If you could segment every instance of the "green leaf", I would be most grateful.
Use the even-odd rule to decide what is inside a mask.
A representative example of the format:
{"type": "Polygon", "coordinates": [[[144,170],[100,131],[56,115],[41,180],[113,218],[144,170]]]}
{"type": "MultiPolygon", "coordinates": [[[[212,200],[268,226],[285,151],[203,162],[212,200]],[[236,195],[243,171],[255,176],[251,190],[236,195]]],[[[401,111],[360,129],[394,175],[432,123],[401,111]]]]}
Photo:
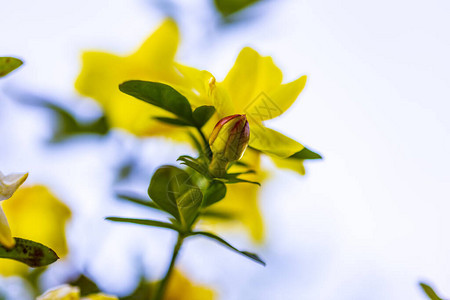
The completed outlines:
{"type": "Polygon", "coordinates": [[[203,203],[202,205],[203,207],[207,207],[221,200],[225,197],[227,190],[225,184],[222,182],[215,180],[211,182],[209,186],[204,193],[203,203]]]}
{"type": "Polygon", "coordinates": [[[180,93],[170,86],[162,83],[145,81],[135,80],[127,81],[119,85],[119,89],[124,93],[161,108],[174,114],[183,120],[192,124],[194,123],[191,106],[188,100],[180,93]]]}
{"type": "Polygon", "coordinates": [[[84,297],[89,295],[91,294],[100,293],[101,291],[95,282],[91,279],[83,274],[80,274],[78,278],[68,283],[72,286],[79,287],[80,289],[80,296],[84,297]]]}
{"type": "Polygon", "coordinates": [[[208,168],[201,160],[192,158],[192,157],[185,155],[178,157],[177,161],[181,161],[181,164],[185,165],[191,168],[200,174],[208,178],[210,177],[209,173],[208,168]]]}
{"type": "Polygon", "coordinates": [[[308,159],[322,159],[322,156],[319,154],[312,151],[305,147],[305,148],[298,152],[290,156],[289,158],[296,159],[303,159],[301,160],[308,159]]]}
{"type": "Polygon", "coordinates": [[[423,290],[426,294],[431,300],[442,300],[435,292],[430,286],[424,283],[420,283],[420,285],[423,290]]]}
{"type": "Polygon", "coordinates": [[[160,210],[160,208],[152,201],[143,199],[138,196],[128,194],[124,194],[118,193],[116,196],[120,199],[126,200],[140,205],[148,207],[154,209],[160,210]]]}
{"type": "Polygon", "coordinates": [[[6,76],[8,74],[22,65],[23,63],[21,60],[13,57],[0,57],[0,77],[6,76]]]}
{"type": "Polygon", "coordinates": [[[196,216],[202,201],[203,196],[201,191],[197,185],[192,181],[190,175],[185,171],[174,166],[170,166],[166,165],[159,168],[152,177],[148,191],[150,198],[160,207],[172,215],[185,226],[190,226],[196,216]]]}
{"type": "Polygon", "coordinates": [[[215,5],[217,9],[224,17],[228,17],[228,16],[237,12],[261,0],[214,0],[215,5]]]}
{"type": "Polygon", "coordinates": [[[264,266],[266,265],[264,261],[257,255],[253,253],[239,250],[218,236],[212,233],[208,232],[200,231],[196,231],[198,232],[193,232],[189,235],[201,235],[212,239],[220,243],[225,246],[229,249],[233,250],[233,251],[243,255],[260,264],[264,266]]]}
{"type": "Polygon", "coordinates": [[[84,134],[105,135],[109,132],[110,127],[105,116],[103,116],[88,123],[83,123],[78,120],[72,113],[56,104],[50,103],[45,103],[44,106],[53,112],[56,118],[57,122],[52,140],[54,142],[59,142],[75,136],[84,134]]]}
{"type": "Polygon", "coordinates": [[[210,218],[224,220],[231,220],[236,219],[236,215],[232,213],[228,212],[219,211],[219,210],[208,209],[201,212],[201,216],[204,218],[210,218]]]}
{"type": "Polygon", "coordinates": [[[201,128],[202,127],[206,124],[208,120],[212,117],[215,112],[215,110],[214,106],[208,106],[204,105],[206,106],[201,106],[196,108],[193,112],[193,118],[197,127],[201,128]]]}
{"type": "Polygon", "coordinates": [[[180,126],[191,126],[193,125],[182,120],[174,118],[162,117],[153,117],[153,119],[157,120],[164,123],[171,125],[180,126]]]}
{"type": "Polygon", "coordinates": [[[219,178],[216,179],[224,182],[228,184],[239,183],[246,183],[255,184],[259,186],[261,186],[261,184],[259,182],[251,181],[239,178],[237,177],[244,174],[255,173],[253,170],[250,170],[245,172],[239,173],[230,173],[226,174],[224,178],[223,179],[219,178]]]}
{"type": "Polygon", "coordinates": [[[23,104],[44,109],[48,111],[51,115],[51,118],[53,122],[53,134],[51,142],[61,142],[78,135],[107,135],[110,129],[106,116],[102,115],[96,118],[89,120],[81,120],[71,111],[62,106],[62,101],[57,101],[36,95],[27,93],[18,93],[15,97],[17,101],[23,104]]]}
{"type": "Polygon", "coordinates": [[[60,258],[57,255],[53,250],[42,244],[29,240],[15,237],[16,244],[11,250],[5,247],[0,245],[0,258],[6,258],[15,260],[26,264],[31,267],[40,267],[48,265],[54,262],[60,258]]]}
{"type": "Polygon", "coordinates": [[[117,222],[129,223],[148,226],[163,228],[170,229],[177,231],[179,231],[179,228],[174,225],[173,224],[160,221],[145,219],[126,218],[118,217],[107,217],[106,220],[117,222]]]}

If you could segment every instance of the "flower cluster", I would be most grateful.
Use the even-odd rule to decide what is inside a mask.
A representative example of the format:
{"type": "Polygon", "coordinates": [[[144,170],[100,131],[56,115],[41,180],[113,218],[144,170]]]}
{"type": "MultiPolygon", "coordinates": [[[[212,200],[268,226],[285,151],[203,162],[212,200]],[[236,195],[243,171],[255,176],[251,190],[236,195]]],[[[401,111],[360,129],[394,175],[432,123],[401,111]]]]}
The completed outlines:
{"type": "Polygon", "coordinates": [[[185,239],[199,235],[217,241],[228,248],[260,264],[265,264],[259,256],[253,253],[240,250],[213,233],[197,230],[198,224],[209,216],[238,220],[249,229],[254,240],[261,241],[263,237],[262,221],[257,204],[258,185],[265,178],[260,166],[260,155],[267,155],[280,167],[292,169],[304,174],[303,160],[321,157],[293,139],[265,126],[264,122],[280,116],[293,104],[305,86],[306,75],[288,83],[283,83],[281,70],[275,65],[270,57],[263,57],[251,48],[243,48],[234,65],[222,82],[218,82],[210,72],[183,65],[174,61],[179,39],[178,29],[174,21],[167,19],[144,43],[138,51],[128,56],[120,56],[98,52],[86,52],[83,56],[83,68],[76,82],[76,88],[81,94],[95,99],[102,107],[106,118],[113,128],[125,130],[139,137],[164,136],[177,141],[189,143],[198,151],[198,157],[183,155],[177,159],[186,168],[170,165],[159,167],[152,176],[148,190],[149,199],[135,199],[130,195],[121,195],[125,199],[161,211],[171,216],[167,222],[153,220],[116,217],[107,217],[110,221],[131,223],[174,230],[179,234],[169,268],[156,293],[155,299],[162,299],[173,270],[177,256],[185,239]]]}
{"type": "MultiPolygon", "coordinates": [[[[246,115],[250,129],[249,148],[241,160],[242,164],[233,165],[230,171],[241,172],[243,163],[256,172],[242,175],[246,180],[260,182],[264,180],[265,174],[260,165],[260,154],[268,155],[278,167],[290,169],[303,175],[305,171],[303,161],[307,159],[316,159],[321,157],[294,140],[266,126],[262,122],[278,117],[294,103],[305,86],[306,75],[288,83],[282,83],[282,73],[270,57],[263,57],[254,50],[247,47],[242,50],[232,68],[221,83],[209,72],[184,65],[174,61],[179,41],[179,31],[175,21],[168,19],[148,38],[136,52],[126,56],[118,56],[113,54],[100,52],[84,52],[83,57],[83,67],[75,85],[81,94],[94,99],[100,104],[108,121],[112,127],[130,132],[140,137],[162,136],[181,142],[192,143],[192,139],[187,135],[186,130],[196,132],[195,128],[180,129],[176,127],[186,125],[183,121],[173,119],[174,114],[158,106],[150,106],[141,101],[134,101],[127,95],[117,90],[117,85],[127,81],[136,79],[167,84],[189,100],[189,104],[193,109],[205,106],[214,106],[215,112],[204,126],[204,131],[212,132],[214,125],[222,118],[237,114],[246,115]]],[[[258,207],[258,186],[235,185],[228,188],[226,200],[217,204],[217,209],[234,216],[249,232],[255,241],[263,241],[263,223],[258,207]]]]}

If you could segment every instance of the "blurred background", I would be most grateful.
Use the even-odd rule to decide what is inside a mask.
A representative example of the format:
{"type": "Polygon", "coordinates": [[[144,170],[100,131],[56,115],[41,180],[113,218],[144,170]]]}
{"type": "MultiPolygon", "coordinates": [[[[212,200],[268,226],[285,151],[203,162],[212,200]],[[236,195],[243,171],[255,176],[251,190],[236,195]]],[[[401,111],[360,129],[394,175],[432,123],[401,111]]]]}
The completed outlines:
{"type": "MultiPolygon", "coordinates": [[[[215,289],[220,299],[426,299],[418,285],[419,281],[431,282],[444,295],[450,295],[450,194],[449,190],[450,144],[449,25],[450,1],[326,1],[250,1],[248,8],[238,9],[208,0],[182,1],[106,1],[36,1],[16,0],[2,3],[0,56],[15,56],[24,60],[25,65],[0,82],[0,170],[5,173],[29,171],[28,185],[42,184],[70,208],[72,215],[67,227],[68,256],[45,271],[40,283],[43,289],[75,279],[81,274],[88,276],[103,290],[111,294],[126,295],[134,291],[141,275],[155,281],[164,271],[175,236],[163,230],[110,223],[102,219],[110,215],[149,217],[153,214],[115,198],[114,192],[124,186],[145,193],[152,172],[161,164],[173,163],[179,155],[192,151],[187,147],[174,145],[161,138],[138,140],[123,132],[108,132],[101,125],[89,127],[95,134],[66,138],[59,132],[57,114],[47,103],[56,103],[86,125],[99,120],[101,111],[94,101],[80,96],[74,89],[74,82],[81,69],[81,53],[86,50],[98,50],[124,55],[131,53],[170,15],[178,23],[182,38],[176,59],[185,64],[210,71],[221,81],[232,66],[241,48],[251,46],[263,55],[270,55],[284,73],[284,83],[308,74],[308,83],[297,101],[282,118],[267,122],[270,126],[313,148],[323,155],[323,160],[306,162],[306,176],[272,168],[268,161],[264,162],[273,174],[262,188],[260,203],[265,222],[266,238],[264,244],[253,244],[244,233],[232,232],[221,234],[245,249],[255,249],[267,262],[265,269],[206,240],[189,240],[179,261],[179,268],[194,282],[215,289]]],[[[24,280],[14,276],[5,276],[0,281],[0,289],[12,299],[28,299],[23,290],[24,280]]]]}

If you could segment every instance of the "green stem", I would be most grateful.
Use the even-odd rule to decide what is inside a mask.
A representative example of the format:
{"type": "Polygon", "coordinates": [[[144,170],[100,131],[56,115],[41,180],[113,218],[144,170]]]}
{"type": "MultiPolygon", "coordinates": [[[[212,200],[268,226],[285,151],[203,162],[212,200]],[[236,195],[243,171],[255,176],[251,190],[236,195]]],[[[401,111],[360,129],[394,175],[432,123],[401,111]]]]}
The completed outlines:
{"type": "Polygon", "coordinates": [[[169,280],[174,268],[175,264],[177,258],[183,242],[185,237],[185,236],[179,233],[177,239],[177,241],[174,247],[172,256],[169,267],[168,268],[164,277],[160,283],[157,291],[155,295],[154,300],[162,300],[164,296],[169,280]]]}
{"type": "Polygon", "coordinates": [[[202,139],[203,140],[206,152],[209,158],[212,158],[212,152],[209,145],[209,141],[206,138],[206,137],[202,131],[201,128],[197,127],[196,128],[202,139]]]}

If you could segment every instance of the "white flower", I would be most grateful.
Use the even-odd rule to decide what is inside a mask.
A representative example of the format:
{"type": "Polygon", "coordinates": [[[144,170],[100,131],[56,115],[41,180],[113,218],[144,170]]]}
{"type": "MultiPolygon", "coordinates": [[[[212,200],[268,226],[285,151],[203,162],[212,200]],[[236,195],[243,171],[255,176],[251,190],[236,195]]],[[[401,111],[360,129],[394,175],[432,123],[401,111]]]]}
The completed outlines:
{"type": "MultiPolygon", "coordinates": [[[[10,198],[14,193],[27,178],[29,173],[24,173],[10,174],[5,176],[1,171],[0,173],[0,201],[2,201],[10,198]]],[[[12,248],[15,244],[15,240],[13,239],[9,225],[3,210],[0,205],[0,244],[8,248],[12,248]]]]}

